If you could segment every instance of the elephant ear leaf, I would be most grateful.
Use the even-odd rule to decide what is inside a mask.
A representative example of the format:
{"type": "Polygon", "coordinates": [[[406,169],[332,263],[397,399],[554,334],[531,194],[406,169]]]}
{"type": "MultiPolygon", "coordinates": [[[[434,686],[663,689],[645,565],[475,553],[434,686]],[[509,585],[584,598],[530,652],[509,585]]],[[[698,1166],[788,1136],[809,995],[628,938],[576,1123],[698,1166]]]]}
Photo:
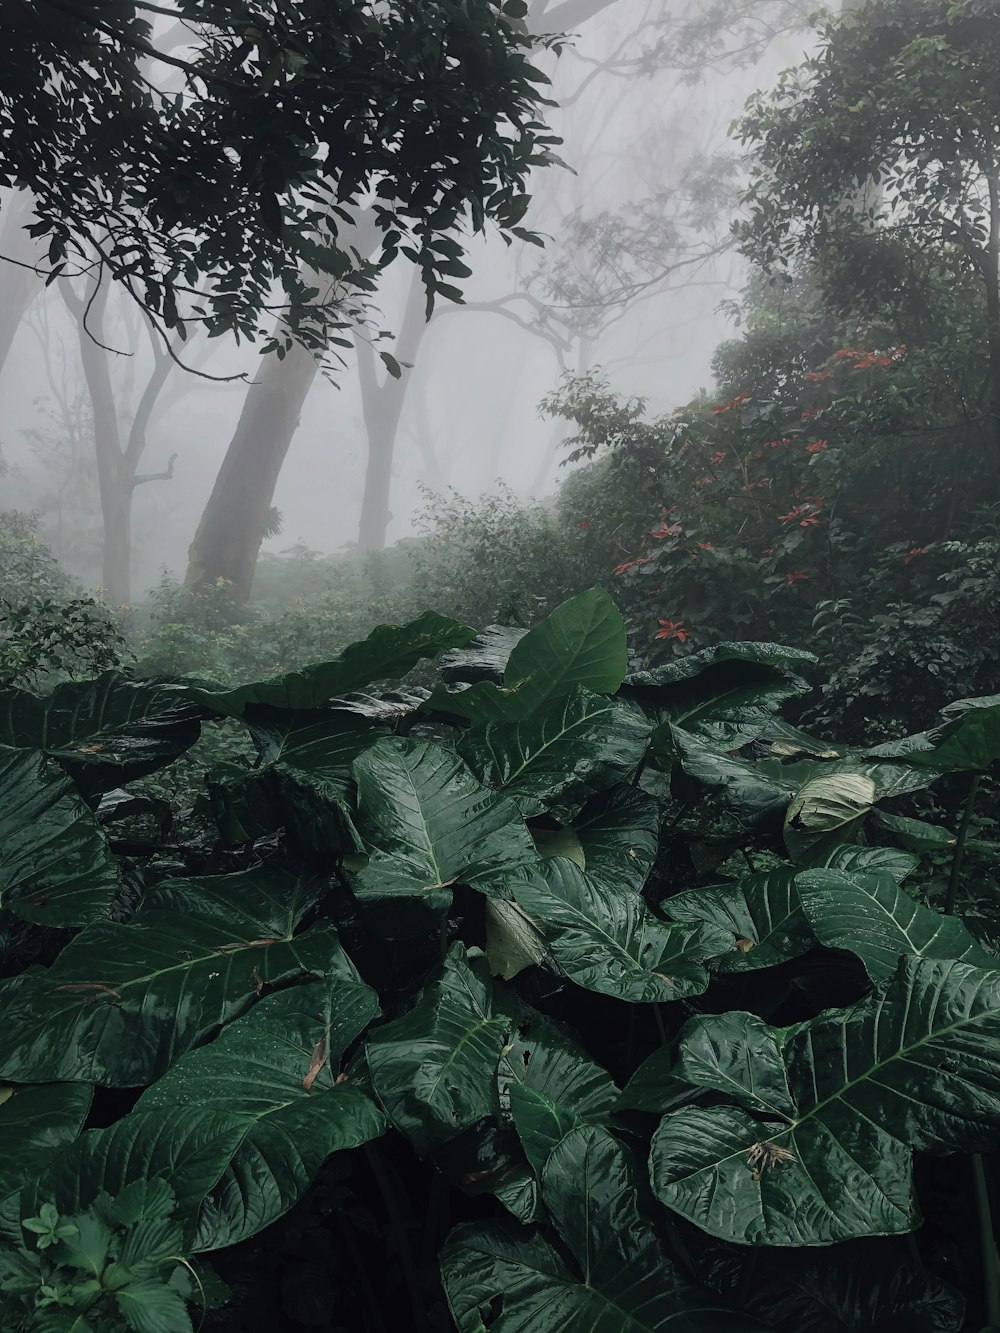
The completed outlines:
{"type": "MultiPolygon", "coordinates": [[[[564,1241],[569,1257],[562,1256],[542,1233],[499,1224],[461,1226],[451,1233],[441,1253],[441,1270],[450,1309],[460,1333],[479,1333],[492,1325],[524,1333],[567,1333],[578,1328],[615,1333],[732,1333],[735,1314],[683,1284],[665,1259],[651,1226],[639,1214],[637,1177],[629,1154],[603,1127],[583,1126],[572,1129],[554,1146],[542,1171],[542,1196],[553,1225],[564,1241]]],[[[741,1318],[738,1327],[745,1333],[765,1329],[751,1318],[741,1318]]]]}
{"type": "Polygon", "coordinates": [[[193,1123],[223,1111],[246,1118],[246,1132],[237,1152],[202,1204],[194,1248],[202,1251],[239,1243],[268,1225],[298,1201],[330,1153],[357,1146],[381,1134],[386,1121],[367,1094],[340,1069],[346,1050],[379,1012],[376,994],[360,980],[345,954],[338,952],[332,959],[329,978],[295,986],[260,1001],[247,1015],[229,1025],[215,1041],[182,1057],[138,1101],[137,1112],[159,1111],[165,1121],[183,1116],[193,1123]]]}
{"type": "Polygon", "coordinates": [[[74,927],[106,919],[122,886],[118,866],[94,815],[69,777],[38,751],[13,749],[0,745],[0,906],[31,922],[54,927],[74,927]]]}
{"type": "Polygon", "coordinates": [[[802,906],[817,939],[828,947],[848,950],[860,958],[872,980],[885,981],[895,973],[901,955],[958,960],[983,968],[1000,968],[1000,962],[985,950],[957,917],[942,915],[916,902],[898,885],[890,873],[852,873],[830,869],[811,869],[796,876],[796,886],[802,906]]]}
{"type": "Polygon", "coordinates": [[[188,687],[189,696],[197,703],[215,713],[242,718],[249,706],[308,710],[326,707],[332,699],[358,691],[375,682],[400,679],[421,660],[434,657],[447,649],[461,647],[475,637],[474,631],[458,622],[429,611],[405,626],[382,625],[375,628],[365,640],[350,645],[332,661],[308,666],[294,672],[226,690],[188,687]]]}
{"type": "Polygon", "coordinates": [[[861,1236],[906,1233],[918,1223],[911,1162],[913,1150],[946,1153],[993,1150],[1000,1141],[1000,974],[957,962],[903,957],[889,986],[849,1009],[833,1011],[790,1029],[769,1029],[751,1014],[701,1018],[682,1032],[677,1061],[668,1075],[724,1095],[730,1104],[688,1106],[665,1115],[654,1137],[650,1161],[653,1189],[665,1204],[711,1234],[735,1243],[782,1246],[825,1245],[861,1236]],[[769,1046],[769,1090],[764,1098],[753,1055],[763,1041],[769,1046]]]}
{"type": "Polygon", "coordinates": [[[955,701],[942,710],[943,723],[934,729],[880,745],[866,752],[867,758],[886,759],[912,766],[942,772],[970,771],[982,772],[1000,756],[1000,694],[955,701]]]}
{"type": "Polygon", "coordinates": [[[61,765],[87,796],[104,793],[173,762],[199,739],[202,710],[188,698],[185,686],[131,681],[115,672],[107,672],[91,682],[64,682],[43,698],[17,689],[0,692],[0,745],[41,750],[61,765]]]}
{"type": "Polygon", "coordinates": [[[578,686],[595,694],[614,694],[620,689],[627,667],[627,646],[625,624],[608,593],[594,587],[561,604],[555,611],[517,640],[509,654],[502,686],[487,679],[452,693],[440,685],[433,693],[426,707],[482,724],[492,721],[517,722],[562,699],[578,686]]]}

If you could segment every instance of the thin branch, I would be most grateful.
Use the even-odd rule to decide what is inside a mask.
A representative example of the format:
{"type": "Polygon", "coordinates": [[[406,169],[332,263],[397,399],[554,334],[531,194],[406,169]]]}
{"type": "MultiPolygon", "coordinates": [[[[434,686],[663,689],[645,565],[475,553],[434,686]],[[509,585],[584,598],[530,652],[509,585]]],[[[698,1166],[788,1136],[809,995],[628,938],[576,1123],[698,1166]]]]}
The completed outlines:
{"type": "Polygon", "coordinates": [[[158,473],[144,474],[140,474],[133,477],[131,484],[133,489],[139,485],[154,481],[167,480],[172,480],[174,475],[174,466],[178,455],[175,453],[170,456],[166,470],[158,473]]]}

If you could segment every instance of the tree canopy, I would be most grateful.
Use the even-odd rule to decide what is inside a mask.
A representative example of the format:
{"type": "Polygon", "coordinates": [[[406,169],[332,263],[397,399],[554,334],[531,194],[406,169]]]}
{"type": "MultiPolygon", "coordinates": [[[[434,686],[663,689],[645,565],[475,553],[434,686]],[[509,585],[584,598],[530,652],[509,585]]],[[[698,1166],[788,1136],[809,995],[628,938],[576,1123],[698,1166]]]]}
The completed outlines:
{"type": "Polygon", "coordinates": [[[4,9],[11,39],[0,57],[0,183],[32,191],[37,216],[28,230],[48,244],[47,275],[97,272],[113,276],[164,329],[200,320],[212,332],[258,337],[264,314],[280,314],[285,332],[314,348],[350,343],[341,336],[377,272],[400,252],[419,265],[429,296],[460,297],[456,282],[468,275],[457,230],[494,223],[505,237],[534,238],[519,226],[529,201],[523,187],[531,167],[549,162],[554,138],[539,119],[547,77],[531,64],[524,0],[245,0],[237,5],[187,0],[166,4],[96,0],[23,0],[4,9]],[[356,240],[361,218],[375,227],[374,259],[356,240]]]}

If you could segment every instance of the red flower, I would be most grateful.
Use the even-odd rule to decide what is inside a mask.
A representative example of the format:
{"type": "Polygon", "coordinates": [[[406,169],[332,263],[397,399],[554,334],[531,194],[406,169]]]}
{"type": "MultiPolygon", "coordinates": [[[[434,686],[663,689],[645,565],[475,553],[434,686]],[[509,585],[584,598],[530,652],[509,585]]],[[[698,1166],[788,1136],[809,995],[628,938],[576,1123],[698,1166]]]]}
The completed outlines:
{"type": "Polygon", "coordinates": [[[808,580],[810,576],[804,571],[797,571],[786,573],[786,585],[793,585],[795,582],[808,580]]]}
{"type": "Polygon", "coordinates": [[[711,410],[715,414],[725,413],[731,411],[740,406],[751,397],[750,391],[743,391],[727,403],[719,405],[713,406],[711,410]]]}
{"type": "Polygon", "coordinates": [[[928,552],[929,548],[925,546],[923,547],[913,546],[906,556],[904,562],[907,565],[917,558],[928,552]]]}
{"type": "Polygon", "coordinates": [[[698,545],[699,549],[710,551],[714,549],[714,545],[709,542],[699,542],[698,545]]]}
{"type": "Polygon", "coordinates": [[[620,575],[633,568],[650,562],[652,557],[646,556],[641,556],[625,562],[619,565],[613,570],[613,574],[620,575]]]}
{"type": "Polygon", "coordinates": [[[656,640],[677,638],[676,639],[682,642],[689,637],[688,632],[680,621],[674,621],[660,618],[659,623],[662,628],[654,636],[656,640]]]}
{"type": "Polygon", "coordinates": [[[809,371],[804,374],[804,379],[809,382],[820,382],[830,378],[833,372],[829,367],[821,371],[809,371]]]}
{"type": "Polygon", "coordinates": [[[829,443],[828,439],[822,439],[806,446],[806,451],[809,454],[815,454],[823,450],[828,447],[829,443]]]}
{"type": "Polygon", "coordinates": [[[589,529],[591,525],[591,520],[586,517],[576,524],[577,530],[583,531],[589,529]]]}
{"type": "Polygon", "coordinates": [[[784,437],[784,438],[773,440],[766,443],[765,448],[770,449],[774,449],[780,447],[788,447],[792,442],[791,438],[784,437]]]}
{"type": "Polygon", "coordinates": [[[768,556],[773,556],[775,553],[775,548],[771,547],[772,548],[765,548],[762,553],[763,555],[768,556]]]}
{"type": "Polygon", "coordinates": [[[682,535],[683,531],[682,525],[677,522],[672,524],[664,524],[659,529],[651,531],[650,535],[655,538],[660,539],[675,536],[682,535]]]}
{"type": "Polygon", "coordinates": [[[694,483],[696,487],[704,487],[712,484],[713,478],[709,476],[704,476],[706,477],[697,478],[694,483]]]}
{"type": "Polygon", "coordinates": [[[839,360],[854,359],[865,355],[865,349],[842,348],[834,353],[834,359],[839,360]]]}
{"type": "Polygon", "coordinates": [[[804,409],[801,414],[801,420],[804,421],[810,420],[814,418],[822,412],[823,408],[817,404],[804,409]]]}
{"type": "Polygon", "coordinates": [[[728,455],[726,451],[720,450],[713,454],[710,460],[712,464],[719,465],[725,461],[728,455]]]}

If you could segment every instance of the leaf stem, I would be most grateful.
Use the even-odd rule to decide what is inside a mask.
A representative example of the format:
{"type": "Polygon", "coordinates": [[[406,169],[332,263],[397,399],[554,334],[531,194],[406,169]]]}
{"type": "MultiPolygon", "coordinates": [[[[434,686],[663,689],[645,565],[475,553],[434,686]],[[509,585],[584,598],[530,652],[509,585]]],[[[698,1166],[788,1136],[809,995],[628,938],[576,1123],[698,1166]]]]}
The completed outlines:
{"type": "Polygon", "coordinates": [[[981,1249],[987,1318],[987,1328],[983,1333],[991,1333],[995,1330],[1000,1330],[1000,1273],[985,1166],[982,1154],[972,1154],[972,1161],[977,1215],[981,1249]]]}
{"type": "Polygon", "coordinates": [[[960,875],[968,832],[981,777],[981,773],[975,773],[969,787],[953,854],[946,901],[944,911],[946,915],[954,914],[960,875]]]}

